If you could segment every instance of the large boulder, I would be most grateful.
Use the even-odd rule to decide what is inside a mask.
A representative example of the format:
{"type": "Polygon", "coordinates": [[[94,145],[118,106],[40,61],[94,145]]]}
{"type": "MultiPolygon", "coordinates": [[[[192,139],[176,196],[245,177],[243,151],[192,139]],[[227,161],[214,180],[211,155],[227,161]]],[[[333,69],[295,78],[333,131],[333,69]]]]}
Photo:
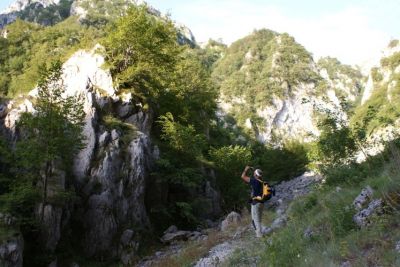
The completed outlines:
{"type": "Polygon", "coordinates": [[[24,241],[21,233],[17,230],[16,223],[16,219],[8,214],[0,213],[0,226],[2,233],[0,240],[0,266],[5,267],[23,267],[23,259],[24,241]]]}
{"type": "Polygon", "coordinates": [[[361,210],[354,215],[353,219],[356,224],[360,227],[363,227],[368,226],[373,216],[381,215],[383,212],[383,201],[380,199],[375,199],[370,202],[367,208],[361,210]]]}
{"type": "Polygon", "coordinates": [[[23,265],[23,255],[24,243],[23,239],[21,235],[16,236],[8,239],[2,242],[0,242],[0,266],[5,267],[22,267],[23,265]]]}
{"type": "Polygon", "coordinates": [[[363,189],[359,195],[357,196],[353,202],[353,206],[357,209],[355,210],[361,210],[365,203],[371,199],[373,194],[373,191],[371,187],[369,186],[367,186],[367,187],[363,189]]]}
{"type": "Polygon", "coordinates": [[[315,172],[305,172],[305,173],[291,180],[287,181],[283,181],[278,184],[273,186],[275,190],[275,195],[269,200],[265,203],[267,208],[274,207],[282,207],[282,204],[286,203],[300,196],[308,194],[312,190],[314,185],[322,180],[322,176],[314,173],[315,172]]]}
{"type": "Polygon", "coordinates": [[[229,228],[233,226],[237,226],[240,222],[241,220],[241,216],[239,213],[232,211],[234,212],[229,213],[226,218],[222,221],[221,226],[221,230],[224,231],[228,230],[229,228]]]}
{"type": "Polygon", "coordinates": [[[161,240],[163,243],[171,243],[175,241],[183,241],[188,239],[188,235],[191,233],[188,231],[179,230],[177,231],[172,233],[168,233],[164,234],[161,240]]]}

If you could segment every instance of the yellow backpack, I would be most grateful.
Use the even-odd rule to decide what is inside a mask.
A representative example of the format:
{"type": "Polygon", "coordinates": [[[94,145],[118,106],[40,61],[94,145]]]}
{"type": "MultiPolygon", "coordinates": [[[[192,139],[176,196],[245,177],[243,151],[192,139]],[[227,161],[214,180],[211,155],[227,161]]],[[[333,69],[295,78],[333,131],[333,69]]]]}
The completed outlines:
{"type": "Polygon", "coordinates": [[[261,180],[257,178],[254,178],[264,185],[262,187],[263,189],[262,196],[256,196],[251,199],[256,200],[261,202],[264,202],[270,199],[274,193],[274,190],[268,183],[261,180]]]}

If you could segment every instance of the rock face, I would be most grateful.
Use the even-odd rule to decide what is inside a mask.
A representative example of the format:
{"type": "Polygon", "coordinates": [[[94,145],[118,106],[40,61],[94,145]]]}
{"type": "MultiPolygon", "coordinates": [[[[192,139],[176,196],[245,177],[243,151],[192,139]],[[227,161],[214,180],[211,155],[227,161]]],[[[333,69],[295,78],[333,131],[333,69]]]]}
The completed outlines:
{"type": "Polygon", "coordinates": [[[8,8],[1,12],[0,13],[0,29],[13,22],[18,18],[33,22],[39,23],[43,25],[51,25],[64,19],[61,14],[59,10],[50,10],[49,8],[60,4],[60,0],[17,0],[8,7],[8,8]],[[49,11],[54,12],[49,14],[49,11]]]}
{"type": "Polygon", "coordinates": [[[362,210],[361,210],[354,215],[353,219],[356,224],[360,227],[364,227],[368,225],[370,222],[372,216],[382,214],[383,210],[383,203],[381,199],[376,199],[371,201],[368,205],[368,207],[362,210]]]}
{"type": "MultiPolygon", "coordinates": [[[[393,79],[393,75],[400,73],[400,69],[398,64],[394,66],[389,66],[385,64],[382,65],[382,61],[390,58],[394,56],[400,52],[400,42],[397,40],[393,40],[381,53],[382,58],[381,59],[380,64],[376,64],[369,72],[367,85],[363,93],[362,98],[361,104],[366,103],[370,98],[375,90],[376,90],[382,85],[389,82],[393,79]]],[[[390,94],[387,94],[388,100],[390,100],[390,94]]]]}
{"type": "Polygon", "coordinates": [[[360,227],[366,227],[370,223],[371,217],[382,214],[383,212],[383,201],[380,199],[372,199],[373,193],[372,187],[368,186],[363,189],[359,195],[357,196],[353,202],[353,205],[357,212],[353,217],[353,221],[360,227]]]}
{"type": "Polygon", "coordinates": [[[178,230],[178,229],[175,225],[171,225],[168,229],[164,231],[164,235],[161,238],[161,242],[165,243],[166,244],[173,244],[179,241],[194,240],[199,238],[203,235],[200,232],[196,231],[190,232],[192,231],[186,231],[178,230]]]}
{"type": "MultiPolygon", "coordinates": [[[[85,105],[86,119],[84,129],[86,144],[77,157],[74,164],[74,172],[84,201],[83,208],[79,213],[84,231],[83,246],[85,252],[89,257],[100,256],[104,259],[104,252],[111,257],[121,256],[128,263],[132,257],[132,250],[128,253],[125,249],[127,232],[131,226],[148,228],[149,224],[144,203],[145,181],[153,160],[152,147],[149,136],[151,122],[151,117],[135,105],[132,97],[117,96],[112,84],[112,79],[109,72],[101,68],[104,62],[104,58],[96,53],[100,46],[96,46],[91,52],[77,51],[63,66],[64,73],[63,77],[66,85],[66,91],[68,95],[79,95],[84,99],[85,105]],[[126,130],[116,129],[109,129],[106,121],[100,119],[99,111],[108,111],[117,121],[126,126],[126,130]],[[142,119],[124,121],[124,117],[132,117],[132,115],[142,119]],[[118,246],[114,240],[123,239],[124,245],[118,246]],[[119,111],[122,107],[129,107],[122,115],[119,111]]],[[[129,246],[130,250],[137,248],[137,242],[132,239],[133,245],[129,246]]]]}
{"type": "Polygon", "coordinates": [[[241,220],[241,215],[236,212],[232,212],[228,214],[226,218],[222,221],[221,226],[221,231],[225,231],[230,227],[238,224],[241,220]]]}
{"type": "MultiPolygon", "coordinates": [[[[289,202],[297,197],[305,195],[311,192],[313,186],[322,180],[322,176],[316,174],[312,172],[307,172],[302,175],[291,180],[282,182],[274,186],[275,191],[275,195],[269,200],[265,203],[267,208],[276,208],[276,212],[278,216],[272,223],[269,227],[263,229],[262,233],[265,235],[269,234],[275,230],[282,227],[286,224],[288,218],[286,212],[289,202]]],[[[306,236],[312,236],[312,229],[308,229],[304,234],[306,236]]]]}
{"type": "Polygon", "coordinates": [[[10,12],[12,13],[0,14],[0,29],[4,28],[6,25],[10,24],[16,20],[17,18],[17,14],[14,12],[10,12]]]}
{"type": "Polygon", "coordinates": [[[357,210],[361,210],[365,203],[371,199],[373,194],[373,191],[371,187],[369,186],[367,186],[367,187],[363,189],[359,195],[357,196],[353,202],[353,204],[356,209],[357,210]]]}
{"type": "MultiPolygon", "coordinates": [[[[48,203],[43,207],[43,203],[39,203],[36,207],[35,211],[35,215],[38,221],[41,222],[39,227],[40,231],[40,240],[38,240],[42,245],[44,249],[50,252],[54,252],[61,237],[62,231],[63,226],[68,222],[69,218],[69,211],[60,205],[56,205],[48,203]]],[[[59,192],[67,189],[66,182],[66,174],[55,167],[52,171],[53,176],[49,178],[49,181],[47,187],[47,195],[48,199],[56,197],[59,192]]]]}
{"type": "Polygon", "coordinates": [[[23,256],[24,242],[22,236],[23,235],[19,235],[16,237],[11,238],[4,242],[0,242],[0,266],[9,267],[22,267],[23,265],[23,256]]]}
{"type": "MultiPolygon", "coordinates": [[[[322,176],[316,174],[312,172],[307,172],[302,175],[293,179],[288,181],[284,181],[274,186],[275,191],[275,195],[271,199],[266,202],[266,207],[283,207],[289,201],[299,196],[307,194],[312,190],[312,186],[322,180],[322,176]]],[[[284,213],[277,210],[277,213],[284,213]]]]}
{"type": "MultiPolygon", "coordinates": [[[[102,47],[96,46],[92,51],[77,51],[63,66],[63,79],[67,96],[78,96],[83,99],[86,116],[83,132],[85,139],[85,146],[76,157],[73,168],[74,174],[76,178],[75,185],[83,201],[77,210],[71,210],[68,206],[62,207],[49,204],[44,207],[38,205],[37,210],[38,216],[43,217],[41,228],[41,234],[44,247],[49,251],[54,251],[62,234],[63,226],[67,225],[71,215],[81,223],[83,231],[82,246],[87,256],[94,256],[122,257],[125,262],[130,262],[136,252],[138,235],[131,235],[132,240],[128,240],[128,234],[135,229],[148,228],[150,224],[147,217],[144,201],[146,179],[148,175],[154,158],[153,151],[157,151],[152,145],[149,137],[152,121],[151,112],[145,112],[140,105],[136,105],[135,100],[130,96],[122,95],[117,97],[109,71],[101,69],[105,59],[95,52],[102,47]],[[124,127],[116,129],[107,124],[107,120],[100,116],[100,112],[106,113],[124,127]],[[122,107],[129,107],[120,118],[122,107]],[[116,240],[121,240],[121,244],[116,240]]],[[[37,95],[37,90],[33,90],[21,104],[11,102],[1,108],[5,128],[10,134],[13,139],[17,138],[16,122],[22,112],[35,112],[30,99],[37,95]]],[[[55,185],[58,189],[66,189],[65,174],[53,170],[58,174],[54,177],[55,185]]],[[[49,186],[48,196],[51,196],[53,188],[49,186]]]]}
{"type": "Polygon", "coordinates": [[[2,232],[2,236],[0,240],[0,266],[9,267],[23,267],[23,259],[24,241],[20,232],[16,228],[15,221],[17,220],[11,216],[7,214],[0,213],[0,225],[2,232]]]}
{"type": "Polygon", "coordinates": [[[0,13],[0,14],[4,14],[8,13],[17,12],[21,11],[28,7],[29,5],[38,3],[44,7],[47,7],[51,5],[58,5],[60,1],[61,0],[16,0],[5,10],[1,12],[0,13]]]}
{"type": "Polygon", "coordinates": [[[329,111],[337,115],[340,119],[347,120],[347,117],[341,106],[340,96],[344,96],[349,101],[355,101],[361,85],[356,82],[358,77],[363,77],[358,71],[348,66],[357,78],[350,77],[343,71],[339,71],[339,68],[345,68],[339,62],[335,63],[333,71],[317,65],[310,54],[290,36],[265,30],[260,30],[236,42],[229,47],[224,55],[216,64],[213,75],[221,90],[218,115],[223,123],[237,131],[239,126],[244,134],[249,135],[264,143],[275,145],[280,145],[286,140],[313,141],[319,134],[315,113],[322,111],[329,111]]]}

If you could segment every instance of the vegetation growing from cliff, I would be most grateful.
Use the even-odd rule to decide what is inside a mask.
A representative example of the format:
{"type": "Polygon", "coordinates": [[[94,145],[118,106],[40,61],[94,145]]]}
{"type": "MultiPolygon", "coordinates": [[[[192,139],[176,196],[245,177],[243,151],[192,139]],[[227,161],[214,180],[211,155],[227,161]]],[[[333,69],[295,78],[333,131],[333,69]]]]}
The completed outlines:
{"type": "Polygon", "coordinates": [[[21,19],[26,21],[33,22],[43,25],[53,25],[62,21],[70,16],[70,11],[73,0],[60,0],[59,4],[54,4],[47,7],[43,7],[36,3],[31,4],[27,6],[24,10],[17,12],[17,16],[21,19]]]}
{"type": "Polygon", "coordinates": [[[213,78],[220,88],[222,95],[231,100],[234,96],[243,98],[249,105],[264,106],[274,97],[280,97],[288,93],[287,89],[283,85],[285,82],[289,89],[302,82],[310,83],[316,82],[319,78],[312,68],[312,57],[301,45],[295,42],[294,38],[286,34],[280,34],[264,29],[258,31],[232,44],[227,50],[223,58],[217,62],[213,74],[213,78]]]}
{"type": "MultiPolygon", "coordinates": [[[[362,87],[360,82],[363,81],[364,77],[361,72],[357,69],[349,65],[342,64],[338,59],[329,57],[325,57],[318,60],[317,65],[319,68],[326,71],[330,79],[335,82],[336,80],[341,86],[345,86],[351,90],[346,94],[343,90],[343,88],[333,88],[338,96],[347,97],[347,94],[350,94],[354,96],[360,96],[361,91],[362,87]]],[[[323,91],[318,93],[325,93],[324,89],[323,91]]]]}
{"type": "MultiPolygon", "coordinates": [[[[62,97],[64,90],[61,80],[61,64],[58,62],[51,66],[51,68],[42,70],[42,74],[38,86],[38,97],[34,106],[36,113],[23,113],[18,123],[21,133],[21,138],[16,144],[15,152],[4,158],[13,157],[17,162],[12,164],[19,170],[10,167],[16,177],[7,187],[8,192],[2,195],[6,201],[4,206],[13,216],[27,216],[27,214],[19,214],[19,210],[28,208],[23,206],[24,199],[15,199],[15,196],[28,191],[28,199],[31,193],[40,187],[42,191],[42,198],[43,208],[48,202],[48,185],[53,176],[63,175],[54,173],[56,169],[67,171],[71,164],[73,157],[82,145],[82,123],[84,114],[82,102],[74,97],[62,97]],[[22,186],[26,188],[17,187],[23,181],[22,186]]],[[[35,203],[32,203],[28,206],[32,207],[35,203]]]]}
{"type": "MultiPolygon", "coordinates": [[[[154,114],[156,121],[153,133],[161,151],[150,187],[165,191],[167,187],[168,194],[149,199],[150,215],[160,232],[171,224],[177,224],[183,228],[201,223],[200,219],[210,215],[213,204],[211,199],[205,199],[201,194],[208,182],[221,189],[224,206],[224,210],[239,209],[245,205],[248,194],[246,185],[240,181],[240,169],[249,162],[271,168],[270,177],[275,180],[286,179],[295,174],[300,174],[307,162],[305,150],[277,150],[259,145],[257,155],[252,157],[250,150],[255,149],[255,142],[247,147],[238,145],[231,147],[236,142],[221,127],[215,115],[218,92],[213,84],[210,76],[214,68],[214,64],[226,49],[221,44],[211,41],[205,49],[193,48],[186,46],[179,46],[177,42],[177,32],[169,18],[162,20],[148,14],[148,6],[130,7],[126,16],[116,21],[105,41],[107,60],[116,83],[120,90],[129,91],[144,105],[148,105],[154,114]],[[294,160],[293,168],[283,168],[283,161],[276,170],[272,168],[273,159],[265,160],[275,156],[287,162],[294,160]],[[215,166],[218,170],[216,176],[211,176],[210,171],[215,166]]],[[[274,37],[263,32],[268,38],[274,37]]]]}
{"type": "Polygon", "coordinates": [[[323,82],[317,71],[311,55],[306,49],[295,41],[294,38],[286,33],[281,34],[268,30],[264,29],[255,31],[250,35],[235,42],[225,51],[222,58],[216,62],[212,73],[212,77],[220,92],[220,98],[222,102],[232,103],[232,107],[226,112],[236,120],[237,125],[245,129],[245,132],[254,138],[258,129],[264,127],[264,120],[258,111],[262,110],[274,104],[276,99],[284,99],[293,96],[297,87],[301,84],[309,84],[317,86],[323,82]],[[247,126],[249,118],[252,125],[251,129],[247,126]]]}
{"type": "Polygon", "coordinates": [[[80,25],[75,18],[72,17],[62,22],[50,27],[39,26],[39,25],[19,20],[7,26],[6,31],[8,32],[7,39],[0,37],[0,45],[2,53],[0,60],[0,96],[5,97],[13,97],[21,94],[25,94],[34,88],[37,83],[40,76],[40,66],[56,60],[65,61],[74,52],[80,48],[92,48],[103,34],[103,30],[98,30],[92,27],[88,27],[80,25]]]}
{"type": "Polygon", "coordinates": [[[382,59],[381,63],[382,69],[372,69],[374,88],[371,96],[364,104],[359,106],[355,109],[354,114],[351,118],[351,123],[353,125],[369,116],[372,109],[374,112],[373,117],[370,121],[366,129],[370,135],[374,131],[392,124],[400,117],[400,108],[398,104],[400,100],[400,74],[395,72],[395,70],[400,64],[400,53],[396,53],[391,56],[382,59]],[[383,77],[385,72],[387,77],[384,81],[383,77]]]}

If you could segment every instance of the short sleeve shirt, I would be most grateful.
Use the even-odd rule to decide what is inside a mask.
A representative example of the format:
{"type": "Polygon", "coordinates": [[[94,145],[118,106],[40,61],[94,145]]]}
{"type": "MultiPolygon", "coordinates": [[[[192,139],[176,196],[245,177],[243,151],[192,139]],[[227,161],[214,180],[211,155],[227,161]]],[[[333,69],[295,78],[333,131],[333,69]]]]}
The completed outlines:
{"type": "MultiPolygon", "coordinates": [[[[262,196],[263,184],[259,181],[253,176],[252,176],[249,183],[251,187],[251,197],[260,196],[262,196]]],[[[255,201],[254,200],[252,204],[254,204],[255,201]]],[[[258,203],[257,201],[256,203],[258,203]]]]}

